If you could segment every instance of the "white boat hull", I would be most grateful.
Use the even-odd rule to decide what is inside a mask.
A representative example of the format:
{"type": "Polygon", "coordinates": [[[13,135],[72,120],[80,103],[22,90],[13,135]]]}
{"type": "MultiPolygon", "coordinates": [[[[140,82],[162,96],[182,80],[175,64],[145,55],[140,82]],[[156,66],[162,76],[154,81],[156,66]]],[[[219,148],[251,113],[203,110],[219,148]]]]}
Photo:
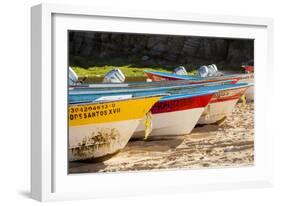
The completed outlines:
{"type": "Polygon", "coordinates": [[[124,148],[133,134],[135,130],[140,123],[141,119],[135,119],[131,120],[107,123],[93,124],[77,126],[73,126],[69,127],[69,160],[72,161],[96,158],[110,154],[116,153],[118,151],[124,148]]]}
{"type": "MultiPolygon", "coordinates": [[[[152,115],[152,131],[149,136],[175,135],[180,135],[187,134],[191,132],[195,126],[201,115],[204,110],[204,106],[200,108],[196,108],[185,110],[171,112],[155,114],[152,115]]],[[[143,119],[137,128],[133,136],[134,137],[144,137],[145,126],[144,125],[144,121],[143,119]]]]}
{"type": "Polygon", "coordinates": [[[235,106],[239,99],[235,99],[233,100],[223,101],[219,102],[211,103],[205,107],[205,109],[198,122],[198,124],[210,124],[215,123],[230,115],[235,107],[235,106]]]}
{"type": "MultiPolygon", "coordinates": [[[[246,90],[245,95],[247,101],[253,101],[254,99],[254,86],[251,86],[246,90]]],[[[252,83],[254,82],[253,78],[249,78],[247,79],[242,79],[237,82],[239,83],[252,83]]]]}
{"type": "Polygon", "coordinates": [[[249,101],[253,101],[254,99],[254,86],[250,86],[252,87],[249,87],[245,93],[246,100],[249,101]]]}

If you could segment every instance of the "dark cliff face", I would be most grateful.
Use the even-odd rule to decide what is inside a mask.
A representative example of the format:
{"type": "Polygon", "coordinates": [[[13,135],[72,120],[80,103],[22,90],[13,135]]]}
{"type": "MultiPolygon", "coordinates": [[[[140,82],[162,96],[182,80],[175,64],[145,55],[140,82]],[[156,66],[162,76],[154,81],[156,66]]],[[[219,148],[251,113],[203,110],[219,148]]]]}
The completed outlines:
{"type": "Polygon", "coordinates": [[[205,64],[217,64],[226,67],[234,67],[238,68],[245,62],[252,60],[254,57],[254,40],[236,39],[212,38],[201,37],[179,36],[140,34],[108,33],[100,32],[85,32],[71,31],[69,34],[69,59],[70,63],[79,66],[87,67],[94,66],[89,60],[94,60],[92,62],[107,61],[111,62],[112,59],[122,59],[127,63],[140,64],[144,66],[154,65],[165,66],[191,65],[198,66],[205,64]]]}

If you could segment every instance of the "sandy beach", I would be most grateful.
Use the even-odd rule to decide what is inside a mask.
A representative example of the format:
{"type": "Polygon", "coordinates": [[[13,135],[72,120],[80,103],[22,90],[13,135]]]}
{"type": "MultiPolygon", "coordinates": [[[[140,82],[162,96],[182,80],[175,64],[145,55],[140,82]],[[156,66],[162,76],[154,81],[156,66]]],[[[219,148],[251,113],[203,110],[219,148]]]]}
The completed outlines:
{"type": "Polygon", "coordinates": [[[254,103],[250,102],[244,107],[242,103],[238,103],[233,112],[222,125],[211,125],[197,126],[190,135],[178,136],[165,136],[149,138],[145,141],[141,139],[130,141],[124,149],[115,155],[108,159],[100,162],[93,161],[81,162],[71,162],[69,165],[69,173],[105,172],[147,170],[186,168],[219,167],[229,167],[248,166],[254,164],[254,103]]]}

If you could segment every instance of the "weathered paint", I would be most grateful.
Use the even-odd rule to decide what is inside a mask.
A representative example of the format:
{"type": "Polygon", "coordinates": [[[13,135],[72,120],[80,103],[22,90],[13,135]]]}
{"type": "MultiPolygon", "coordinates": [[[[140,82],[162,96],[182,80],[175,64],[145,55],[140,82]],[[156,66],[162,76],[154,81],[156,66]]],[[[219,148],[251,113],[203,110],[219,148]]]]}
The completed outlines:
{"type": "Polygon", "coordinates": [[[132,119],[134,120],[118,121],[120,122],[103,123],[93,124],[69,127],[69,159],[70,161],[96,158],[115,153],[125,147],[139,123],[141,119],[132,119]]]}
{"type": "Polygon", "coordinates": [[[81,141],[81,142],[77,144],[77,147],[75,147],[71,148],[72,157],[73,156],[75,156],[77,160],[78,159],[84,159],[95,154],[95,151],[101,150],[105,149],[108,150],[107,148],[115,141],[119,139],[120,139],[120,134],[117,128],[97,128],[96,130],[92,132],[89,136],[85,136],[81,141]]]}
{"type": "Polygon", "coordinates": [[[247,89],[248,88],[236,88],[232,89],[229,89],[221,91],[215,93],[210,101],[210,103],[222,102],[225,101],[234,100],[238,99],[237,100],[244,94],[247,89]]]}
{"type": "Polygon", "coordinates": [[[139,123],[146,113],[151,109],[152,105],[160,99],[160,96],[152,96],[154,97],[149,97],[103,103],[93,103],[78,105],[69,105],[69,146],[69,161],[82,160],[96,158],[115,153],[125,147],[139,123]],[[110,109],[116,109],[114,114],[113,111],[109,114],[110,109]],[[105,110],[108,113],[105,115],[105,110]]]}

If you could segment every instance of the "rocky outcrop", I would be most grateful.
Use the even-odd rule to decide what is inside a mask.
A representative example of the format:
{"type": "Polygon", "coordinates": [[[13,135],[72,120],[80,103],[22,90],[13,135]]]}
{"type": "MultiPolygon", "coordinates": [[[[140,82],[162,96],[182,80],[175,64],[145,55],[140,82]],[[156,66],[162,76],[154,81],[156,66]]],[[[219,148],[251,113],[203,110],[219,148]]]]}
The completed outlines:
{"type": "MultiPolygon", "coordinates": [[[[83,32],[73,31],[69,33],[69,44],[70,64],[76,64],[83,63],[83,60],[88,59],[86,60],[92,59],[96,61],[101,60],[105,61],[107,60],[111,62],[112,59],[123,59],[127,62],[131,61],[135,64],[148,65],[189,65],[216,64],[234,67],[240,67],[242,63],[253,59],[254,40],[233,39],[213,38],[182,36],[154,35],[142,34],[105,33],[97,32],[83,32]]],[[[85,65],[89,67],[94,65],[85,65]]]]}

